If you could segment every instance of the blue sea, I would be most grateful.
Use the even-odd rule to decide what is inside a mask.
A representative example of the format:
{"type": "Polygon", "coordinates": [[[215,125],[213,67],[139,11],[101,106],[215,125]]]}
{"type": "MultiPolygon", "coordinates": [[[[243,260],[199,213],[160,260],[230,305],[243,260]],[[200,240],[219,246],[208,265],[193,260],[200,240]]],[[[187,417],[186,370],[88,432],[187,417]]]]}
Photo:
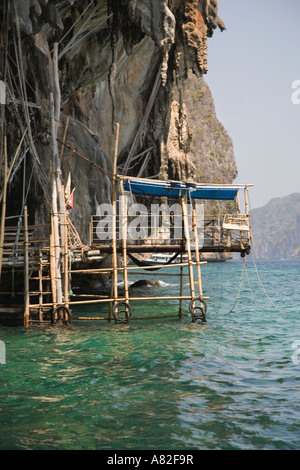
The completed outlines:
{"type": "MultiPolygon", "coordinates": [[[[202,269],[204,294],[209,297],[206,324],[191,322],[187,301],[184,305],[185,317],[134,321],[134,317],[178,314],[178,300],[135,302],[130,325],[117,325],[103,321],[74,322],[69,326],[0,327],[0,339],[2,347],[2,363],[0,367],[0,450],[183,450],[294,450],[300,448],[300,260],[255,261],[249,255],[244,270],[242,259],[204,265],[202,269]]],[[[155,280],[161,281],[159,286],[144,288],[139,295],[179,295],[179,280],[162,270],[155,280]]],[[[73,313],[83,315],[103,315],[106,309],[95,305],[84,310],[78,307],[73,313]]]]}

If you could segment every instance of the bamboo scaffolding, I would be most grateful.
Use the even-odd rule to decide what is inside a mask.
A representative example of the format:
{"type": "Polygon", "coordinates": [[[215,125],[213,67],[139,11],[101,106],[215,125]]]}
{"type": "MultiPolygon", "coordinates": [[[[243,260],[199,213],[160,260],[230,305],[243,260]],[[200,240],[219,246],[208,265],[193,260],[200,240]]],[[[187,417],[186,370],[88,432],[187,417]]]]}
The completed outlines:
{"type": "MultiPolygon", "coordinates": [[[[192,227],[190,227],[190,216],[187,203],[188,191],[184,189],[180,191],[179,198],[183,220],[184,236],[179,245],[161,245],[147,246],[145,240],[142,246],[133,241],[129,244],[127,240],[128,219],[127,210],[127,196],[124,190],[124,182],[126,178],[117,174],[117,163],[119,139],[119,124],[116,124],[112,187],[112,237],[109,243],[96,246],[91,243],[89,247],[81,243],[73,249],[75,262],[102,261],[105,249],[111,249],[111,265],[107,268],[96,268],[76,269],[76,263],[71,270],[68,263],[69,249],[68,224],[64,196],[64,188],[61,181],[60,164],[57,143],[57,125],[60,97],[58,89],[55,99],[50,93],[51,132],[53,147],[51,231],[49,247],[39,248],[33,246],[31,251],[30,245],[37,241],[29,241],[28,212],[24,209],[24,233],[20,243],[25,248],[23,261],[20,248],[20,265],[24,264],[24,325],[28,327],[31,322],[44,321],[43,312],[51,312],[61,305],[65,307],[109,304],[108,316],[89,316],[75,315],[72,319],[83,320],[106,320],[111,321],[113,312],[116,322],[129,322],[131,307],[129,302],[160,301],[179,301],[179,314],[155,315],[132,318],[138,320],[184,317],[183,302],[190,301],[190,310],[193,314],[196,301],[210,298],[203,296],[203,290],[200,265],[208,263],[200,260],[196,214],[196,208],[192,207],[192,227]],[[129,275],[141,276],[180,277],[180,295],[131,295],[128,279],[129,275]],[[71,274],[84,274],[88,275],[111,274],[111,292],[106,295],[87,293],[74,294],[70,299],[69,292],[69,278],[71,274]],[[161,249],[172,251],[180,254],[181,258],[180,263],[138,266],[128,266],[127,254],[131,252],[156,251],[161,249]],[[118,181],[120,186],[120,199],[119,232],[117,232],[118,223],[117,212],[117,185],[118,181]],[[29,280],[39,280],[38,292],[29,290],[29,280]],[[184,295],[184,277],[189,277],[189,295],[184,295]],[[118,319],[118,313],[124,312],[119,303],[125,304],[126,320],[118,319]],[[51,293],[45,290],[43,284],[44,279],[51,280],[51,293]],[[119,274],[123,275],[124,285],[121,289],[118,282],[119,274]],[[36,277],[29,276],[30,268],[35,268],[36,277]],[[122,258],[122,265],[118,268],[118,253],[122,258]],[[180,272],[170,272],[167,268],[179,268],[180,272]],[[183,261],[183,254],[186,250],[188,261],[183,261]],[[49,267],[49,276],[44,276],[44,271],[49,267]],[[52,293],[51,301],[43,297],[52,293]],[[192,254],[195,250],[196,262],[193,262],[192,254]],[[37,249],[39,257],[32,251],[37,249]],[[194,267],[196,267],[197,277],[196,281],[194,267]],[[188,268],[188,273],[184,273],[184,268],[188,268]],[[162,272],[152,272],[162,268],[162,272]],[[196,290],[200,291],[197,298],[196,290]],[[195,249],[191,244],[195,242],[195,249]],[[39,302],[34,303],[37,297],[39,302]],[[121,235],[121,240],[116,237],[121,235]],[[34,314],[32,319],[30,313],[34,314]]],[[[54,77],[56,81],[57,51],[54,47],[54,77]]],[[[244,184],[246,211],[248,217],[247,187],[244,184]]],[[[15,230],[7,231],[7,241],[15,236],[15,230]]],[[[93,238],[93,219],[91,225],[91,242],[93,238]]],[[[67,132],[66,125],[64,139],[67,132]]],[[[2,257],[4,251],[2,246],[2,257]]]]}

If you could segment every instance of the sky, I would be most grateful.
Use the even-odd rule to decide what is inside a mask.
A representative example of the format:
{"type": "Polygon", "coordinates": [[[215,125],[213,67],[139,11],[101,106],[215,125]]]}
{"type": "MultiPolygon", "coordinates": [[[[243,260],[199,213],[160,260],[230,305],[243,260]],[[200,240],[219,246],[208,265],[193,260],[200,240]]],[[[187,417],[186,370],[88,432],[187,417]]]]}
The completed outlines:
{"type": "Polygon", "coordinates": [[[204,77],[212,92],[218,117],[232,139],[239,174],[234,183],[248,183],[256,185],[249,190],[251,209],[263,206],[272,198],[285,196],[300,191],[300,0],[219,0],[219,16],[225,21],[226,31],[215,30],[213,37],[208,39],[208,73],[204,77]]]}

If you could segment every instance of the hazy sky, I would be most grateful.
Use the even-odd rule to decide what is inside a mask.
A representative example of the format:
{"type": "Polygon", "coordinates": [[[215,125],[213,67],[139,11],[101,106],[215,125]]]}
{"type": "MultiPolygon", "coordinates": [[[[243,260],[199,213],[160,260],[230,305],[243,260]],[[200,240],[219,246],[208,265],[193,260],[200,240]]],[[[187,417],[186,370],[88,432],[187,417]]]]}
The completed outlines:
{"type": "MultiPolygon", "coordinates": [[[[208,74],[204,77],[212,92],[218,117],[232,138],[239,174],[236,183],[252,183],[256,186],[250,190],[250,200],[252,208],[263,206],[272,198],[285,196],[295,192],[300,192],[300,104],[292,104],[292,94],[298,91],[292,88],[293,81],[299,80],[298,88],[300,89],[300,0],[219,0],[219,15],[225,22],[227,30],[222,33],[218,28],[208,42],[208,74]]],[[[300,102],[300,90],[296,97],[300,102]]]]}

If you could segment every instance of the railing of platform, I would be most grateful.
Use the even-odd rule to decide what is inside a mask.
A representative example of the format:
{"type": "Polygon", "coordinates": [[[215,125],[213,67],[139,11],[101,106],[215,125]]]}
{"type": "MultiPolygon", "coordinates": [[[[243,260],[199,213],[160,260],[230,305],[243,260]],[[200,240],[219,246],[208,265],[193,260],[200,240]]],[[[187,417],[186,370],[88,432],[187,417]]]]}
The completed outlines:
{"type": "MultiPolygon", "coordinates": [[[[235,215],[231,214],[206,217],[202,220],[202,226],[198,226],[198,244],[200,249],[202,246],[209,247],[220,246],[229,247],[233,243],[250,243],[251,239],[251,234],[250,217],[242,214],[235,215]]],[[[128,216],[126,221],[127,227],[127,244],[147,245],[151,246],[176,245],[182,244],[183,240],[183,224],[170,219],[170,223],[164,225],[162,216],[154,217],[150,221],[148,216],[128,216]]],[[[91,227],[90,232],[91,238],[90,242],[91,246],[103,245],[110,244],[112,239],[112,215],[107,215],[103,216],[93,215],[91,221],[91,227]]],[[[121,217],[117,217],[117,242],[122,240],[121,229],[122,222],[121,217]]],[[[192,223],[190,223],[190,233],[191,243],[195,242],[194,236],[192,232],[192,223]]]]}

